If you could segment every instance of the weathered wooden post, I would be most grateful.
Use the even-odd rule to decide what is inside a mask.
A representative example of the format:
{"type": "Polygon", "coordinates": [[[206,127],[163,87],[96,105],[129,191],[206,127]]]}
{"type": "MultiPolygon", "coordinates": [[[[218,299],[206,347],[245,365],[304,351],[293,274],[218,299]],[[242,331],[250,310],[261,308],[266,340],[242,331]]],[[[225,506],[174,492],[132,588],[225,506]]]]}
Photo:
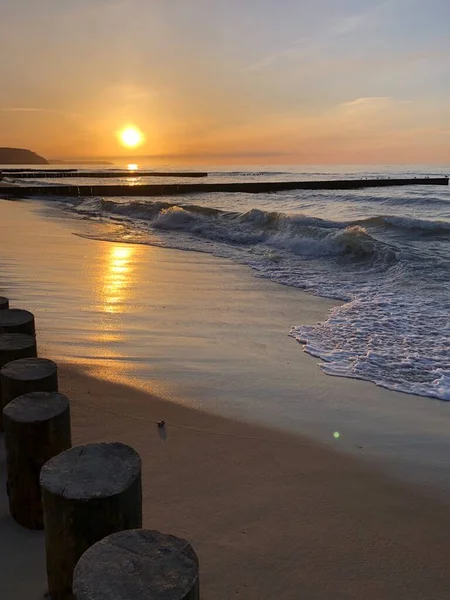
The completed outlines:
{"type": "Polygon", "coordinates": [[[5,297],[0,296],[0,310],[9,309],[9,300],[5,297]]]}
{"type": "Polygon", "coordinates": [[[33,314],[28,311],[20,309],[5,309],[0,311],[0,333],[23,333],[35,336],[35,323],[33,314]]]}
{"type": "Polygon", "coordinates": [[[170,535],[144,529],[133,529],[113,534],[98,542],[83,554],[75,568],[73,580],[73,590],[76,600],[171,600],[200,600],[200,595],[198,558],[192,547],[187,541],[170,535]]]}
{"type": "MultiPolygon", "coordinates": [[[[22,358],[36,357],[37,351],[35,337],[27,334],[13,333],[0,333],[0,370],[6,364],[12,361],[22,358]]],[[[2,431],[3,416],[2,411],[4,405],[2,392],[1,375],[0,377],[0,431],[2,431]]]]}
{"type": "Polygon", "coordinates": [[[0,333],[0,368],[4,366],[7,363],[22,358],[26,358],[35,357],[37,354],[36,337],[27,334],[13,333],[0,333]]]}
{"type": "Polygon", "coordinates": [[[34,392],[15,398],[3,409],[3,418],[5,433],[7,484],[11,516],[22,526],[31,529],[43,529],[43,516],[40,483],[40,470],[48,460],[71,447],[70,405],[68,397],[57,392],[34,392]]]}
{"type": "Polygon", "coordinates": [[[199,600],[199,565],[196,553],[187,541],[173,536],[154,531],[136,529],[112,534],[97,543],[87,550],[78,562],[74,572],[73,590],[76,600],[199,600]]]}
{"type": "Polygon", "coordinates": [[[52,361],[48,359],[31,357],[17,360],[8,363],[1,368],[0,373],[0,381],[2,388],[0,412],[0,430],[3,431],[3,408],[13,399],[31,392],[40,391],[58,391],[57,368],[56,364],[52,361]]]}
{"type": "Polygon", "coordinates": [[[88,548],[105,537],[118,531],[142,527],[142,504],[141,461],[137,452],[130,447],[120,443],[100,443],[75,447],[62,453],[48,461],[41,470],[40,482],[43,502],[49,595],[54,600],[67,600],[73,598],[72,589],[73,571],[79,559],[88,548]]]}

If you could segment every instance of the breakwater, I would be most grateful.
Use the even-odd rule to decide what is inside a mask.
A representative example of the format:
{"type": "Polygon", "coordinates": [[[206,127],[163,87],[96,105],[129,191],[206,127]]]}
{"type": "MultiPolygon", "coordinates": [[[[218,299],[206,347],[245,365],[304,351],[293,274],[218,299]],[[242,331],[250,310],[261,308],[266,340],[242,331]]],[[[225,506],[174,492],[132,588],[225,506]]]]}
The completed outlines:
{"type": "Polygon", "coordinates": [[[212,183],[152,184],[123,185],[119,184],[109,185],[77,185],[27,186],[5,187],[3,191],[0,183],[0,191],[11,197],[44,196],[86,197],[93,196],[106,196],[110,197],[119,196],[165,196],[219,192],[242,193],[268,193],[301,189],[310,190],[327,189],[331,190],[387,187],[392,186],[415,186],[448,185],[449,177],[426,178],[358,179],[311,181],[290,182],[246,182],[212,183]]]}
{"type": "Polygon", "coordinates": [[[68,170],[37,170],[31,171],[27,170],[19,171],[13,171],[3,170],[4,174],[12,173],[15,179],[42,179],[65,178],[109,178],[132,177],[163,177],[186,178],[203,178],[209,175],[205,172],[171,172],[132,170],[108,171],[90,171],[68,170]]]}

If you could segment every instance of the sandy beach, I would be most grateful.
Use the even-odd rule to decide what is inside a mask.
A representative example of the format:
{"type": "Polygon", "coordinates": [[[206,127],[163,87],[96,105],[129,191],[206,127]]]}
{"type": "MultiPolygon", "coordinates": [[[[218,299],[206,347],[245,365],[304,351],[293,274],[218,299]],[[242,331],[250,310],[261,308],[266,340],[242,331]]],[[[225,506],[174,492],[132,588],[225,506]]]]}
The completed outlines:
{"type": "MultiPolygon", "coordinates": [[[[450,586],[447,558],[450,542],[448,505],[430,493],[423,470],[428,463],[442,473],[433,453],[435,438],[444,437],[447,419],[443,404],[435,403],[420,436],[421,455],[407,426],[426,413],[423,399],[384,390],[366,382],[327,377],[287,334],[291,324],[319,321],[334,303],[243,274],[243,267],[210,256],[151,247],[98,242],[70,234],[88,232],[84,222],[43,215],[33,203],[1,202],[0,213],[4,225],[0,242],[0,292],[37,315],[39,354],[56,360],[60,366],[60,389],[72,399],[73,443],[117,440],[133,445],[143,458],[145,526],[188,538],[200,556],[203,600],[225,600],[238,597],[251,600],[312,598],[317,600],[363,598],[444,599],[450,586]],[[408,468],[421,467],[422,486],[406,484],[408,468]],[[383,473],[388,458],[400,458],[391,469],[397,479],[383,473]],[[167,436],[162,436],[155,423],[162,418],[167,422],[167,436]],[[338,441],[332,436],[337,428],[342,433],[338,441]]],[[[38,600],[45,591],[45,563],[42,534],[21,529],[8,516],[3,485],[0,508],[1,596],[9,600],[38,600]]]]}
{"type": "MultiPolygon", "coordinates": [[[[71,397],[74,443],[117,440],[132,445],[143,457],[144,525],[187,538],[198,552],[201,566],[202,598],[223,600],[238,597],[254,600],[273,598],[296,600],[305,597],[319,600],[363,598],[445,599],[450,585],[447,557],[450,546],[450,518],[447,506],[423,497],[416,490],[398,484],[356,460],[300,438],[261,427],[218,417],[153,397],[147,393],[90,377],[78,369],[63,364],[60,369],[61,389],[71,397]],[[162,437],[155,423],[162,417],[168,422],[166,438],[162,437]]],[[[45,590],[45,563],[42,534],[21,529],[8,515],[3,494],[0,519],[1,581],[2,597],[12,600],[39,600],[45,590]]]]}

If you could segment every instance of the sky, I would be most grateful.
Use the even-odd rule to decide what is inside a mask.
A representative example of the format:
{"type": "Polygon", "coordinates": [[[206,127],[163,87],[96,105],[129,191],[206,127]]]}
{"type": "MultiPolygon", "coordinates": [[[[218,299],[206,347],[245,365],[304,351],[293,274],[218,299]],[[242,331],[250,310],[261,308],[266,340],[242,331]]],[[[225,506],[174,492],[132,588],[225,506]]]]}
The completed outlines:
{"type": "Polygon", "coordinates": [[[0,33],[0,146],[27,147],[49,158],[127,156],[142,154],[180,162],[212,162],[278,164],[449,164],[450,158],[450,0],[39,0],[15,0],[2,5],[0,33]],[[128,150],[119,143],[117,132],[131,124],[142,130],[146,140],[137,150],[128,150]]]}

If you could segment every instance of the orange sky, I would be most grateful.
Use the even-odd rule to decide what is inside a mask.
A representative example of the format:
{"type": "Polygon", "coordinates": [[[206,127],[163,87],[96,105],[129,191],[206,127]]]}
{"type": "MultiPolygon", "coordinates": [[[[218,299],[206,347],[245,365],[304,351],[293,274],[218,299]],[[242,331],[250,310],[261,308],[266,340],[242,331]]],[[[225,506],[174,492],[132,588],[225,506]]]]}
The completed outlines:
{"type": "Polygon", "coordinates": [[[274,163],[447,163],[450,152],[450,47],[445,16],[450,16],[450,2],[435,0],[435,10],[428,10],[420,0],[281,0],[237,1],[199,0],[162,2],[155,0],[86,0],[38,3],[27,0],[17,0],[3,8],[0,23],[2,46],[7,49],[0,66],[0,146],[28,147],[50,158],[151,155],[183,162],[274,163]],[[118,142],[117,131],[132,123],[145,133],[145,143],[136,150],[127,150],[118,142]]]}

